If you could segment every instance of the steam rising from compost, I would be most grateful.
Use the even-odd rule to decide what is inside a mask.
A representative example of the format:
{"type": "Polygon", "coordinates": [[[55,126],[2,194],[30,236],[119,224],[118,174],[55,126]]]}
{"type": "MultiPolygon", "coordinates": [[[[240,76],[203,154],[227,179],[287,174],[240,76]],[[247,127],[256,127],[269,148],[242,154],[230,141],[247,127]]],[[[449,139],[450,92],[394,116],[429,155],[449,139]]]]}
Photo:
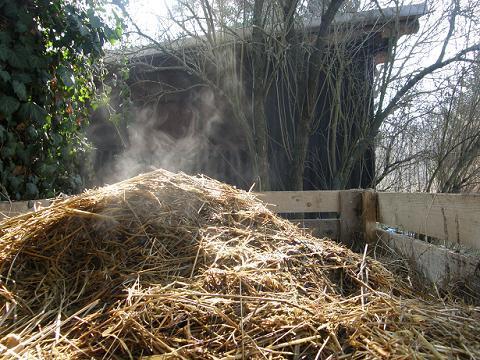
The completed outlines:
{"type": "MultiPolygon", "coordinates": [[[[90,138],[96,147],[95,166],[97,184],[113,183],[143,173],[160,168],[176,172],[181,171],[192,175],[200,173],[243,188],[250,188],[254,181],[252,168],[253,160],[251,135],[244,130],[250,116],[242,112],[251,108],[246,99],[242,82],[237,73],[237,54],[233,48],[226,51],[220,51],[211,69],[205,69],[215,80],[217,87],[211,87],[187,71],[169,70],[145,74],[143,67],[132,65],[130,89],[131,99],[135,105],[133,111],[134,117],[127,126],[117,130],[122,136],[123,142],[116,136],[113,124],[106,119],[110,117],[99,114],[98,120],[92,122],[90,138]]],[[[112,108],[118,108],[123,104],[115,103],[123,99],[112,98],[112,108]]]]}
{"type": "MultiPolygon", "coordinates": [[[[187,104],[163,104],[157,107],[151,106],[138,110],[135,121],[128,130],[128,147],[115,161],[112,173],[107,182],[113,182],[128,178],[158,168],[163,168],[172,171],[182,171],[188,173],[194,173],[204,171],[211,163],[209,159],[211,152],[215,150],[215,146],[210,139],[223,121],[221,107],[217,106],[213,92],[207,89],[202,89],[190,97],[187,104]]],[[[209,170],[215,172],[215,168],[209,170]]]]}

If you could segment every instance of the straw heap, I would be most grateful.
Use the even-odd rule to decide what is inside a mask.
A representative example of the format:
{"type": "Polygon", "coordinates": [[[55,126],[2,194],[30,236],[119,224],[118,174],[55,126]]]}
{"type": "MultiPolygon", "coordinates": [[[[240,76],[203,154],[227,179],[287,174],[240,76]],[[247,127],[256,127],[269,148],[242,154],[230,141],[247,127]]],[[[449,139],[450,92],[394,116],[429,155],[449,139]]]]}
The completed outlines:
{"type": "Polygon", "coordinates": [[[40,358],[135,358],[153,356],[149,359],[250,359],[403,358],[480,358],[480,309],[457,304],[444,304],[416,296],[413,291],[375,260],[355,253],[327,239],[318,240],[273,214],[251,194],[210,179],[158,171],[60,201],[45,209],[7,220],[0,224],[0,354],[5,357],[40,358]]]}

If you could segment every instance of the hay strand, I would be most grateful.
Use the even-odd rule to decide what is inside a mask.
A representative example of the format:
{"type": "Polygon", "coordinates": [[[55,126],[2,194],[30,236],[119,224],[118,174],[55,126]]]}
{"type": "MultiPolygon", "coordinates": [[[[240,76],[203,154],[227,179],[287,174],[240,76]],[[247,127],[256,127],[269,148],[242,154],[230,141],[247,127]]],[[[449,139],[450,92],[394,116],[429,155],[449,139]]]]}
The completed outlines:
{"type": "Polygon", "coordinates": [[[327,239],[318,240],[273,214],[251,194],[204,177],[195,177],[159,170],[119,183],[55,202],[51,206],[26,215],[5,220],[0,226],[0,354],[5,357],[50,359],[55,358],[233,359],[422,358],[480,358],[480,309],[453,302],[442,303],[420,294],[366,254],[357,254],[327,239]]]}

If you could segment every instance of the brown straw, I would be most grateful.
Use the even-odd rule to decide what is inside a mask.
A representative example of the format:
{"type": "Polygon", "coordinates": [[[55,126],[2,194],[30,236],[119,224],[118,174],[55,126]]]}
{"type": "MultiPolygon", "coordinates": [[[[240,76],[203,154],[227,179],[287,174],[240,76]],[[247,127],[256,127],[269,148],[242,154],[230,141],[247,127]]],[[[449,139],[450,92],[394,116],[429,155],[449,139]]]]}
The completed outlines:
{"type": "Polygon", "coordinates": [[[48,359],[76,358],[123,359],[134,358],[157,359],[310,359],[379,358],[402,359],[480,358],[480,309],[453,302],[444,303],[416,292],[377,261],[353,252],[328,239],[317,239],[269,211],[254,195],[204,177],[195,177],[158,170],[126,181],[58,201],[48,208],[7,220],[0,224],[0,355],[7,358],[48,359]]]}

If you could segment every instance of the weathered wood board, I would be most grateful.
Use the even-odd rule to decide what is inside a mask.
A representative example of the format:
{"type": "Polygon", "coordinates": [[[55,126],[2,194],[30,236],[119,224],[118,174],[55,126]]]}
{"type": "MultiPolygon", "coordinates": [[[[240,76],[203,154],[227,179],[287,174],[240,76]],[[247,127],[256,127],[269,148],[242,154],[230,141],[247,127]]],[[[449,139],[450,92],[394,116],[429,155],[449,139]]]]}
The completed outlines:
{"type": "Polygon", "coordinates": [[[269,208],[276,213],[303,213],[326,212],[339,212],[339,191],[275,191],[273,192],[268,192],[256,193],[257,197],[266,203],[270,204],[269,208]]]}
{"type": "Polygon", "coordinates": [[[20,215],[29,212],[34,211],[35,208],[40,206],[45,208],[51,204],[51,200],[33,200],[31,201],[26,201],[10,202],[4,201],[0,202],[0,221],[5,218],[20,215]]]}
{"type": "Polygon", "coordinates": [[[408,260],[413,269],[422,275],[427,279],[441,288],[446,288],[458,282],[462,282],[468,284],[470,288],[476,290],[480,293],[480,256],[461,254],[454,251],[403,235],[389,233],[382,230],[377,230],[377,235],[382,242],[397,253],[400,257],[408,260]]]}
{"type": "Polygon", "coordinates": [[[423,234],[475,249],[480,249],[480,194],[441,194],[419,193],[378,193],[378,222],[397,227],[403,230],[423,234]]]}
{"type": "Polygon", "coordinates": [[[291,221],[299,226],[299,227],[309,229],[307,230],[312,230],[312,234],[317,237],[327,237],[335,240],[339,239],[340,220],[336,219],[305,219],[303,220],[293,220],[291,221]]]}

